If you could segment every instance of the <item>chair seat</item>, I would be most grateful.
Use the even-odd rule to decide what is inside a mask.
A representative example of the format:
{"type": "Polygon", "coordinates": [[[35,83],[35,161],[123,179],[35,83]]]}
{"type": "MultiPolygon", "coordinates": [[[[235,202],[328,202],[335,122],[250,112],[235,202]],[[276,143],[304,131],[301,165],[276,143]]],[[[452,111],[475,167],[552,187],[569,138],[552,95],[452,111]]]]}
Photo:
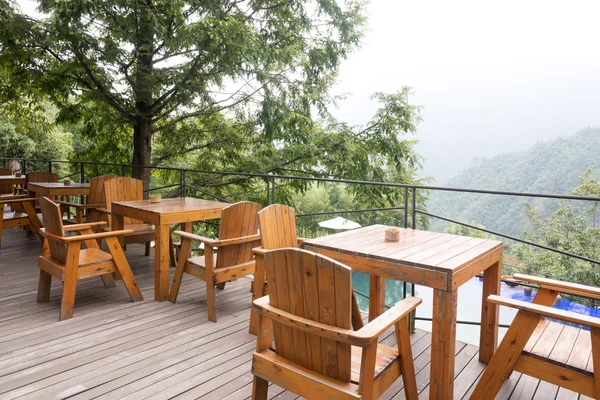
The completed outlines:
{"type": "MultiPolygon", "coordinates": [[[[197,257],[192,257],[187,259],[187,262],[203,269],[205,268],[205,257],[203,256],[195,256],[197,257]]],[[[214,256],[213,261],[214,266],[216,266],[216,262],[217,258],[215,257],[214,256]]]]}
{"type": "MultiPolygon", "coordinates": [[[[90,248],[88,249],[81,249],[80,251],[79,268],[108,262],[112,260],[112,256],[110,253],[94,248],[90,248]]],[[[41,257],[54,264],[57,262],[53,260],[50,255],[45,255],[41,257]]]]}
{"type": "MultiPolygon", "coordinates": [[[[375,379],[389,368],[399,357],[399,354],[396,350],[379,343],[377,351],[375,371],[375,379]]],[[[362,348],[353,346],[351,348],[351,382],[358,384],[360,379],[361,364],[362,348]]]]}
{"type": "Polygon", "coordinates": [[[3,216],[3,219],[4,221],[21,219],[28,219],[28,217],[27,213],[23,212],[5,212],[3,216]]]}

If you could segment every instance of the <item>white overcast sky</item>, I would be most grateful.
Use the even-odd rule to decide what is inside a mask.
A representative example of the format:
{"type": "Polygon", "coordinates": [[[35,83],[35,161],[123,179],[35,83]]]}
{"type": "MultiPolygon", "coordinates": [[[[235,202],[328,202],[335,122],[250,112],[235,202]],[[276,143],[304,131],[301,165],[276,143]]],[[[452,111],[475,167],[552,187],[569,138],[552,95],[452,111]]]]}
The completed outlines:
{"type": "Polygon", "coordinates": [[[412,102],[424,106],[423,119],[416,136],[421,141],[417,150],[426,157],[424,173],[434,176],[439,184],[468,165],[474,157],[488,157],[500,153],[524,149],[538,141],[571,134],[585,127],[600,127],[600,1],[480,1],[372,0],[369,9],[369,28],[362,47],[343,64],[336,92],[351,92],[352,96],[341,104],[336,116],[356,125],[366,123],[377,107],[367,99],[375,91],[394,92],[403,86],[411,86],[415,93],[412,102]]]}
{"type": "MultiPolygon", "coordinates": [[[[414,89],[413,103],[424,106],[423,121],[415,138],[420,140],[417,150],[426,158],[423,174],[433,176],[440,184],[468,165],[474,157],[488,157],[504,152],[523,150],[537,141],[571,134],[585,127],[600,127],[600,1],[550,1],[522,0],[484,1],[372,0],[368,7],[369,27],[362,46],[344,62],[335,93],[352,93],[350,98],[341,104],[335,115],[340,119],[355,124],[366,124],[377,107],[368,98],[376,91],[393,93],[405,85],[414,89]]],[[[35,1],[19,0],[26,13],[33,13],[35,1]]]]}

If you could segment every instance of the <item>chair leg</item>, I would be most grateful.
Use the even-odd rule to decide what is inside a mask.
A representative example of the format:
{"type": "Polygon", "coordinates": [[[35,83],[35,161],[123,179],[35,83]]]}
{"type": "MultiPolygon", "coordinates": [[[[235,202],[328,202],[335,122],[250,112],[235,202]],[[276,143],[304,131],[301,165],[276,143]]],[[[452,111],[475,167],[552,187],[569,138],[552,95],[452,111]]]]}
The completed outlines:
{"type": "Polygon", "coordinates": [[[397,343],[400,354],[400,360],[402,376],[404,386],[405,396],[407,400],[417,400],[418,396],[413,358],[410,340],[410,336],[407,316],[395,324],[395,330],[397,343]]]}
{"type": "Polygon", "coordinates": [[[177,299],[178,294],[182,280],[188,256],[189,256],[191,247],[191,240],[187,239],[182,239],[182,249],[181,256],[179,257],[172,283],[168,298],[169,302],[175,303],[177,299]]]}
{"type": "Polygon", "coordinates": [[[45,302],[49,301],[51,285],[52,276],[44,270],[40,270],[40,274],[38,288],[38,293],[37,302],[45,302]]]}
{"type": "Polygon", "coordinates": [[[59,320],[61,321],[63,320],[70,319],[73,315],[73,309],[75,300],[76,290],[77,278],[75,274],[71,274],[65,273],[65,279],[63,283],[63,289],[61,303],[61,308],[59,320]]]}
{"type": "Polygon", "coordinates": [[[225,287],[227,282],[222,282],[216,285],[216,287],[220,290],[224,290],[225,287]]]}
{"type": "Polygon", "coordinates": [[[108,273],[108,274],[101,275],[101,278],[103,282],[105,288],[117,287],[116,286],[116,284],[112,275],[112,273],[108,273]]]}
{"type": "Polygon", "coordinates": [[[116,267],[120,274],[132,301],[142,301],[143,297],[138,286],[133,274],[118,240],[116,237],[107,237],[106,241],[116,267]]]}
{"type": "Polygon", "coordinates": [[[151,242],[145,242],[145,251],[144,255],[146,256],[150,256],[150,254],[151,242]]]}
{"type": "Polygon", "coordinates": [[[215,287],[212,283],[206,282],[207,283],[206,288],[207,301],[208,315],[208,319],[213,322],[217,322],[216,309],[215,291],[215,287]]]}
{"type": "Polygon", "coordinates": [[[266,400],[268,392],[268,381],[259,377],[255,375],[253,381],[252,400],[266,400]]]}

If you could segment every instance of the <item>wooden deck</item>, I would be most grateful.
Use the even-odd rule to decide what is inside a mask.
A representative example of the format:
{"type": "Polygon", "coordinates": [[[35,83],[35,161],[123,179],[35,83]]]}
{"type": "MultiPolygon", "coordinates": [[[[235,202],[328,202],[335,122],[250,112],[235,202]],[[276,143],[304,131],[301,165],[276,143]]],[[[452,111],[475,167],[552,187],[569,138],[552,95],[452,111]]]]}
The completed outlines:
{"type": "MultiPolygon", "coordinates": [[[[132,304],[121,281],[116,288],[105,289],[99,278],[86,280],[79,283],[73,319],[58,323],[60,300],[60,284],[54,279],[50,303],[36,304],[38,276],[37,259],[41,247],[38,240],[30,241],[20,228],[5,230],[0,253],[0,399],[48,399],[59,398],[90,399],[94,398],[161,399],[173,398],[246,399],[250,397],[252,376],[249,368],[256,338],[248,333],[250,294],[250,280],[245,278],[228,284],[224,291],[217,291],[218,324],[207,322],[204,283],[189,276],[184,277],[177,304],[154,302],[153,257],[143,257],[143,245],[130,245],[126,253],[145,300],[132,304]]],[[[577,399],[578,395],[514,372],[502,389],[498,397],[504,399],[577,399]]],[[[456,348],[455,398],[467,398],[484,367],[477,359],[477,347],[458,342],[456,348]]],[[[558,357],[568,357],[575,341],[584,337],[580,330],[550,322],[536,342],[534,351],[547,352],[558,357]]],[[[420,398],[428,398],[431,333],[418,331],[411,337],[420,398]]],[[[387,399],[403,399],[402,380],[398,380],[383,396],[387,399]]],[[[298,396],[271,385],[269,393],[272,398],[293,399],[298,396]]],[[[382,339],[389,344],[395,343],[394,335],[382,339]]]]}

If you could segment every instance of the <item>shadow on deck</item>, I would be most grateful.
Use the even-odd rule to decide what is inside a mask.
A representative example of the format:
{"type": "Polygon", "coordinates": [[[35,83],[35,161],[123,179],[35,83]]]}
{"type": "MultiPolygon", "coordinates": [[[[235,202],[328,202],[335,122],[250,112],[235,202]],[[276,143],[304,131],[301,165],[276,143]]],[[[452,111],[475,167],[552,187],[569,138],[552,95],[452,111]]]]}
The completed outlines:
{"type": "MultiPolygon", "coordinates": [[[[0,399],[92,398],[163,399],[174,398],[245,399],[251,396],[252,376],[250,369],[251,358],[255,345],[255,337],[248,333],[251,280],[246,278],[228,284],[224,291],[217,291],[218,324],[207,322],[204,283],[189,276],[184,277],[177,304],[154,302],[153,297],[153,257],[143,257],[143,245],[130,245],[126,254],[145,299],[143,302],[131,303],[122,282],[117,282],[117,288],[105,289],[98,277],[79,282],[73,319],[58,323],[61,285],[54,279],[49,303],[36,304],[38,277],[37,259],[41,248],[39,241],[30,241],[19,228],[5,230],[0,253],[0,399]]],[[[502,389],[498,397],[504,399],[577,399],[578,395],[514,372],[502,389]]],[[[468,397],[485,366],[477,361],[477,347],[458,342],[456,348],[455,398],[468,397]]],[[[411,337],[420,398],[428,399],[431,334],[419,330],[411,337]]],[[[538,341],[539,346],[552,352],[563,336],[574,333],[562,325],[550,323],[538,341]]],[[[382,398],[403,399],[402,380],[398,380],[382,398]]],[[[274,398],[293,399],[298,397],[275,386],[270,386],[269,395],[274,398]]],[[[381,339],[388,345],[396,344],[391,331],[381,339]]]]}

